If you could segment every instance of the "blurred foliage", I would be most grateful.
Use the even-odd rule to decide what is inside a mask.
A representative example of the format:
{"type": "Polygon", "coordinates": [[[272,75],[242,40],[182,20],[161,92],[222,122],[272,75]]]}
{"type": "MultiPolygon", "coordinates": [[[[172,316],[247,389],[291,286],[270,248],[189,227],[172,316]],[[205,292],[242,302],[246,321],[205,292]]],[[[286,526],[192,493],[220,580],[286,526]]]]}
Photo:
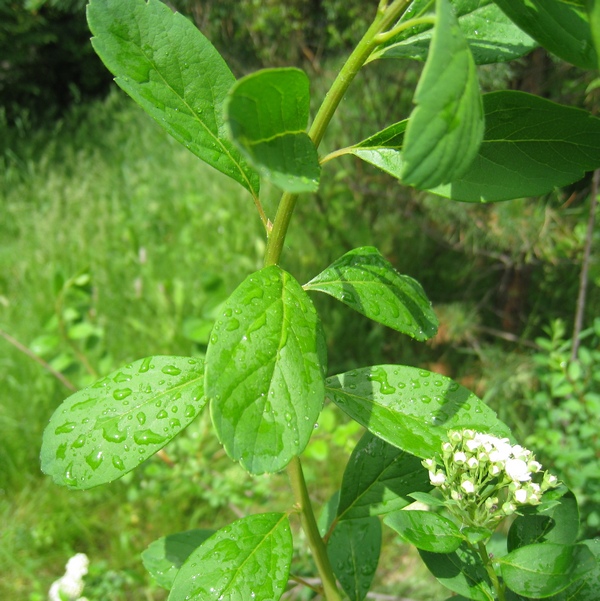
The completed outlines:
{"type": "Polygon", "coordinates": [[[55,118],[61,115],[70,104],[83,101],[105,93],[112,78],[93,51],[89,40],[90,36],[85,17],[86,0],[0,0],[0,104],[5,112],[5,119],[12,123],[18,120],[29,120],[37,125],[42,119],[55,118]]]}

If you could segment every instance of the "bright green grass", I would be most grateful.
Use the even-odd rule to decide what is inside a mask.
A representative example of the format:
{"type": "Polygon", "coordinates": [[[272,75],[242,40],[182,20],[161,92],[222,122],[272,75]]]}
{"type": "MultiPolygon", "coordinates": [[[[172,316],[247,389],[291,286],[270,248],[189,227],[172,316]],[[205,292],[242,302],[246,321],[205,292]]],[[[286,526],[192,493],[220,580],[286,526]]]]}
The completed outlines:
{"type": "MultiPolygon", "coordinates": [[[[103,102],[75,112],[53,130],[16,140],[5,155],[0,190],[0,328],[26,346],[32,345],[57,368],[63,355],[74,352],[66,338],[50,350],[40,343],[40,335],[57,336],[57,314],[77,310],[79,320],[96,328],[98,336],[72,341],[80,355],[65,370],[65,375],[78,387],[130,360],[153,354],[196,354],[204,349],[184,335],[190,318],[210,318],[215,306],[249,273],[261,267],[265,241],[262,227],[247,192],[205,165],[172,140],[129,101],[116,92],[103,102]],[[90,281],[70,289],[59,307],[60,292],[65,282],[84,273],[90,281]]],[[[0,552],[0,599],[45,600],[50,583],[62,574],[67,559],[76,552],[87,552],[91,562],[85,593],[90,600],[158,601],[166,597],[141,567],[139,553],[153,540],[165,534],[195,527],[216,527],[249,512],[289,508],[289,489],[285,475],[253,479],[227,459],[214,436],[206,414],[166,448],[172,466],[155,457],[116,483],[80,493],[59,488],[39,472],[39,452],[44,424],[70,391],[42,367],[0,337],[0,518],[2,525],[0,552]]],[[[340,481],[342,467],[358,429],[343,430],[329,410],[307,453],[307,480],[318,484],[318,503],[324,503],[340,481]],[[352,438],[334,441],[335,462],[328,454],[331,432],[346,432],[352,438]]],[[[379,587],[396,594],[416,592],[421,600],[435,598],[436,584],[398,549],[383,560],[379,587]],[[413,588],[406,578],[411,576],[420,584],[413,588]]],[[[334,255],[348,249],[321,230],[318,245],[298,227],[285,251],[293,272],[312,276],[327,258],[318,259],[318,252],[334,255]]],[[[311,198],[304,200],[298,211],[298,223],[324,228],[311,198]]],[[[310,559],[301,557],[298,564],[313,575],[310,559]]],[[[267,209],[272,215],[275,192],[267,192],[267,209]]],[[[329,334],[347,326],[334,322],[329,334]]]]}

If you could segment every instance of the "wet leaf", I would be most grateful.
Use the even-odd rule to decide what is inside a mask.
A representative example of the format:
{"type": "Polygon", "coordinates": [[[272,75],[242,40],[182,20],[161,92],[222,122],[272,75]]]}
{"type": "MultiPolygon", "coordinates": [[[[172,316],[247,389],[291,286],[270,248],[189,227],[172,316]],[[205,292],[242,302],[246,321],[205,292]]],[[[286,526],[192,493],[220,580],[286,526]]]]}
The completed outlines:
{"type": "Polygon", "coordinates": [[[528,597],[543,598],[559,593],[597,568],[595,557],[586,545],[564,545],[552,543],[540,543],[518,548],[505,556],[498,558],[501,569],[502,576],[508,587],[517,593],[528,597]]]}
{"type": "Polygon", "coordinates": [[[289,523],[286,514],[266,513],[245,517],[218,531],[193,552],[179,571],[168,599],[172,601],[216,601],[220,600],[277,601],[284,591],[287,583],[293,550],[289,523]]]}
{"type": "Polygon", "coordinates": [[[495,601],[496,597],[489,577],[480,557],[474,549],[464,543],[452,553],[445,554],[419,550],[419,554],[428,568],[440,583],[449,589],[469,599],[476,601],[495,601]]]}
{"type": "Polygon", "coordinates": [[[382,534],[379,518],[372,517],[338,523],[328,541],[327,551],[334,573],[351,601],[362,601],[368,592],[377,568],[381,547],[382,534]]]}
{"type": "MultiPolygon", "coordinates": [[[[451,0],[460,28],[468,44],[476,64],[488,64],[513,60],[526,54],[538,45],[535,41],[512,22],[500,9],[493,0],[451,0]]],[[[368,61],[384,58],[408,58],[422,61],[426,60],[431,40],[432,24],[422,24],[404,30],[377,48],[368,61]]],[[[415,0],[399,22],[406,22],[418,15],[431,4],[431,0],[415,0]]]]}
{"type": "Polygon", "coordinates": [[[316,148],[306,132],[310,106],[309,79],[303,71],[293,68],[261,70],[240,79],[230,91],[226,105],[226,119],[232,138],[247,159],[253,164],[260,174],[280,188],[290,193],[312,192],[318,190],[320,167],[316,148]]]}
{"type": "Polygon", "coordinates": [[[309,297],[294,278],[277,266],[269,266],[249,276],[233,293],[223,306],[221,318],[215,324],[206,356],[206,392],[211,401],[211,414],[218,436],[230,457],[238,461],[251,473],[275,472],[283,468],[292,458],[303,451],[312,433],[324,400],[324,373],[326,362],[325,342],[320,321],[309,297]]]}
{"type": "Polygon", "coordinates": [[[44,433],[41,452],[42,470],[53,478],[57,484],[79,489],[86,489],[120,478],[163,447],[195,418],[205,405],[203,363],[200,359],[168,356],[155,356],[136,361],[68,397],[53,414],[44,433]]]}
{"type": "Polygon", "coordinates": [[[451,520],[433,512],[425,511],[402,510],[390,514],[384,519],[384,523],[395,531],[406,541],[419,549],[436,553],[450,553],[458,549],[463,542],[463,538],[457,526],[451,520]]]}
{"type": "Polygon", "coordinates": [[[259,177],[224,134],[223,105],[226,94],[236,79],[218,52],[189,19],[178,13],[174,13],[166,4],[156,0],[91,0],[87,9],[88,23],[93,34],[92,45],[107,67],[115,76],[116,83],[136,101],[158,124],[199,158],[241,184],[256,197],[259,190],[259,177]]]}
{"type": "Polygon", "coordinates": [[[437,331],[438,321],[420,284],[408,276],[399,274],[375,247],[363,247],[348,252],[303,287],[307,290],[317,290],[330,295],[375,321],[422,341],[432,337],[437,331]]]}
{"type": "Polygon", "coordinates": [[[468,428],[502,437],[511,437],[508,427],[497,418],[495,413],[472,393],[449,378],[428,371],[406,366],[388,365],[379,365],[358,369],[328,378],[326,382],[326,395],[350,416],[378,437],[397,447],[421,458],[431,458],[440,452],[442,443],[447,441],[447,430],[468,428]]]}
{"type": "Polygon", "coordinates": [[[168,590],[172,588],[176,575],[191,553],[213,534],[213,530],[196,529],[169,535],[161,538],[153,542],[142,552],[141,556],[144,566],[160,586],[168,590]]]}
{"type": "Polygon", "coordinates": [[[414,499],[407,495],[418,491],[428,491],[432,488],[427,471],[421,464],[421,460],[376,437],[367,431],[354,449],[344,473],[337,512],[339,520],[360,518],[383,514],[398,510],[412,503],[414,499]]]}

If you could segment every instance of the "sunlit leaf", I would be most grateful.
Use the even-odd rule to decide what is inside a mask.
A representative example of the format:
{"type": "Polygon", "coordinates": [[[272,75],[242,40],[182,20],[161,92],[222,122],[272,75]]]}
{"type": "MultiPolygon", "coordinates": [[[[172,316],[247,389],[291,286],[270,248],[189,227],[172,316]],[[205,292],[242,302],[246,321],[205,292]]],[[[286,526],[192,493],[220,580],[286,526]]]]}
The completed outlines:
{"type": "Polygon", "coordinates": [[[454,180],[465,172],[475,157],[483,137],[484,125],[483,110],[475,63],[465,40],[459,28],[449,0],[436,0],[436,21],[429,55],[415,93],[414,101],[416,105],[409,119],[404,139],[402,181],[407,184],[419,188],[431,188],[454,180]]]}
{"type": "Polygon", "coordinates": [[[510,431],[483,402],[472,393],[449,378],[428,371],[406,366],[390,365],[379,365],[350,371],[327,379],[326,395],[350,416],[378,437],[418,457],[429,458],[440,453],[442,443],[447,441],[447,430],[468,428],[502,437],[510,437],[510,431]]]}
{"type": "Polygon", "coordinates": [[[213,534],[214,530],[195,529],[166,536],[154,541],[142,552],[141,556],[144,566],[160,586],[168,590],[172,588],[176,575],[191,553],[213,534]]]}
{"type": "Polygon", "coordinates": [[[42,470],[53,477],[55,482],[72,488],[85,489],[120,478],[163,447],[192,421],[205,405],[203,365],[202,360],[183,357],[157,356],[136,361],[112,373],[91,386],[77,392],[65,400],[53,414],[44,433],[41,454],[42,470]]]}
{"type": "Polygon", "coordinates": [[[257,169],[261,175],[285,191],[295,193],[316,191],[318,187],[320,167],[316,148],[306,132],[310,105],[309,80],[303,71],[293,68],[261,70],[240,79],[230,91],[226,105],[227,123],[233,140],[246,157],[257,169]]]}
{"type": "Polygon", "coordinates": [[[289,522],[285,514],[275,513],[266,513],[245,517],[219,530],[199,546],[188,558],[177,574],[168,601],[235,601],[277,601],[284,591],[287,583],[293,550],[289,522]]]}
{"type": "Polygon", "coordinates": [[[407,542],[422,550],[438,553],[450,553],[459,548],[463,541],[459,528],[450,520],[441,515],[427,511],[401,510],[388,515],[384,519],[384,523],[395,531],[407,542]]]}
{"type": "Polygon", "coordinates": [[[525,546],[517,549],[505,556],[498,558],[501,569],[502,576],[508,587],[519,594],[535,598],[544,598],[558,593],[596,568],[596,562],[594,556],[586,545],[564,545],[552,543],[543,543],[525,546]]]}
{"type": "Polygon", "coordinates": [[[238,182],[257,197],[259,188],[259,178],[224,133],[224,124],[222,114],[225,97],[235,78],[218,52],[188,18],[174,12],[164,3],[157,0],[92,0],[87,9],[88,22],[93,35],[92,45],[107,67],[116,77],[115,82],[171,135],[202,160],[238,182]]]}
{"type": "Polygon", "coordinates": [[[419,340],[425,340],[432,337],[437,331],[438,321],[420,284],[408,276],[399,274],[375,247],[363,247],[348,252],[303,287],[307,290],[317,290],[330,295],[371,319],[419,340]]]}
{"type": "Polygon", "coordinates": [[[326,356],[324,337],[319,319],[307,294],[292,276],[275,265],[248,276],[223,305],[222,314],[215,324],[206,355],[206,393],[211,401],[211,415],[219,437],[229,455],[252,473],[274,472],[283,468],[292,458],[303,451],[312,433],[324,400],[324,375],[326,356]]]}

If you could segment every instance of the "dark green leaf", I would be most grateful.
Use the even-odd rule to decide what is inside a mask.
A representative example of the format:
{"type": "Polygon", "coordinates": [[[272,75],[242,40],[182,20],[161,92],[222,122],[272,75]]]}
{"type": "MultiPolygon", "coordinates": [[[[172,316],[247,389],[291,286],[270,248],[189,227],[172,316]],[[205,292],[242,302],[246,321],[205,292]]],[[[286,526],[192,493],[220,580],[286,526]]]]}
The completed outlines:
{"type": "Polygon", "coordinates": [[[141,556],[144,566],[157,582],[161,586],[167,590],[171,589],[176,576],[180,568],[195,549],[215,532],[211,530],[195,529],[162,537],[152,543],[142,552],[141,556]]]}
{"type": "MultiPolygon", "coordinates": [[[[527,53],[537,46],[536,42],[513,23],[498,7],[493,0],[452,0],[460,28],[467,41],[476,64],[496,63],[516,59],[527,53]]],[[[368,61],[383,58],[408,58],[422,61],[426,59],[431,39],[431,24],[422,24],[404,30],[378,47],[368,61]]],[[[429,4],[431,0],[416,0],[399,22],[405,22],[419,14],[429,4]]]]}
{"type": "Polygon", "coordinates": [[[558,594],[549,598],[550,601],[597,601],[600,588],[600,538],[583,541],[581,544],[586,546],[595,558],[595,567],[588,572],[583,577],[572,584],[566,589],[558,594]]]}
{"type": "Polygon", "coordinates": [[[468,428],[502,437],[511,437],[509,429],[497,419],[496,414],[472,393],[449,378],[428,371],[406,366],[381,365],[363,368],[328,378],[326,384],[327,396],[349,415],[377,436],[397,447],[419,457],[428,458],[440,453],[442,443],[447,441],[447,430],[468,428]]]}
{"type": "Polygon", "coordinates": [[[408,276],[399,274],[375,247],[363,247],[348,252],[303,287],[307,290],[318,290],[334,297],[369,318],[421,341],[432,337],[437,331],[438,321],[420,284],[408,276]]]}
{"type": "Polygon", "coordinates": [[[525,546],[517,549],[497,560],[501,567],[502,576],[507,586],[518,594],[536,598],[547,598],[560,592],[596,568],[596,561],[593,554],[586,545],[563,545],[551,543],[544,543],[525,546]]]}
{"type": "Polygon", "coordinates": [[[475,63],[465,40],[459,28],[449,0],[436,0],[436,21],[429,55],[415,93],[414,101],[416,106],[410,117],[404,140],[402,182],[418,188],[431,188],[454,180],[465,172],[475,157],[483,137],[484,125],[483,110],[475,63]]]}
{"type": "Polygon", "coordinates": [[[169,601],[208,601],[229,600],[276,601],[281,597],[287,583],[293,550],[289,524],[286,514],[266,513],[243,518],[218,531],[193,552],[179,571],[169,597],[169,601]]]}
{"type": "Polygon", "coordinates": [[[547,491],[544,497],[545,503],[527,510],[523,515],[518,516],[512,524],[508,534],[507,542],[509,551],[531,544],[547,542],[563,544],[569,544],[574,543],[577,537],[579,526],[579,513],[576,499],[572,492],[563,486],[559,488],[547,491]],[[548,504],[553,500],[558,500],[557,504],[548,504]]]}
{"type": "Polygon", "coordinates": [[[474,549],[464,543],[455,551],[448,554],[433,553],[428,551],[418,550],[421,557],[428,568],[438,581],[451,590],[475,601],[495,601],[495,596],[491,582],[481,559],[474,549]]]}
{"type": "Polygon", "coordinates": [[[324,337],[319,319],[310,299],[295,279],[277,266],[270,266],[248,277],[233,293],[223,306],[222,316],[216,322],[206,354],[206,393],[211,401],[211,415],[219,437],[229,455],[252,473],[274,472],[285,467],[291,458],[301,453],[308,442],[323,404],[326,357],[324,337]]]}
{"type": "Polygon", "coordinates": [[[594,69],[598,67],[598,59],[593,43],[591,30],[585,10],[561,0],[495,0],[498,5],[514,23],[548,50],[564,60],[585,69],[594,69]]]}
{"type": "Polygon", "coordinates": [[[225,96],[235,79],[225,62],[213,46],[187,18],[172,11],[165,3],[156,0],[91,0],[87,10],[89,26],[94,36],[91,44],[108,68],[116,77],[116,82],[154,119],[175,138],[201,159],[238,182],[251,192],[254,197],[258,196],[259,179],[234,146],[223,134],[224,128],[222,113],[225,96]]]}
{"type": "Polygon", "coordinates": [[[291,193],[312,192],[318,190],[320,167],[316,148],[306,132],[310,105],[309,80],[303,71],[293,68],[277,69],[265,69],[242,78],[231,88],[226,105],[226,117],[231,136],[238,147],[263,176],[282,189],[291,193]]]}
{"type": "Polygon", "coordinates": [[[429,511],[403,510],[388,515],[384,519],[384,523],[395,531],[406,541],[419,549],[436,553],[450,553],[456,550],[462,543],[464,539],[455,523],[443,516],[429,511]]]}
{"type": "Polygon", "coordinates": [[[465,174],[450,184],[433,189],[436,194],[457,200],[471,202],[490,202],[544,194],[558,187],[565,186],[581,179],[585,173],[600,166],[600,120],[589,113],[580,109],[560,105],[533,95],[514,91],[502,91],[485,95],[486,132],[478,155],[465,174]]]}
{"type": "Polygon", "coordinates": [[[590,25],[592,39],[593,39],[595,47],[596,55],[600,57],[600,0],[584,0],[586,4],[588,17],[590,25]]]}
{"type": "Polygon", "coordinates": [[[381,525],[377,517],[341,522],[337,524],[328,542],[327,551],[334,573],[351,601],[362,601],[369,590],[377,568],[381,547],[381,525]]]}
{"type": "Polygon", "coordinates": [[[383,514],[398,510],[412,503],[413,499],[407,495],[416,491],[427,491],[432,489],[427,472],[421,464],[421,460],[389,444],[367,431],[354,449],[344,473],[337,514],[339,519],[354,519],[383,514]]]}
{"type": "Polygon", "coordinates": [[[163,447],[192,421],[205,405],[203,367],[202,360],[183,357],[157,356],[136,361],[103,378],[91,386],[77,392],[65,400],[54,413],[44,433],[41,454],[42,470],[53,477],[55,483],[78,489],[87,489],[121,477],[163,447]]]}

